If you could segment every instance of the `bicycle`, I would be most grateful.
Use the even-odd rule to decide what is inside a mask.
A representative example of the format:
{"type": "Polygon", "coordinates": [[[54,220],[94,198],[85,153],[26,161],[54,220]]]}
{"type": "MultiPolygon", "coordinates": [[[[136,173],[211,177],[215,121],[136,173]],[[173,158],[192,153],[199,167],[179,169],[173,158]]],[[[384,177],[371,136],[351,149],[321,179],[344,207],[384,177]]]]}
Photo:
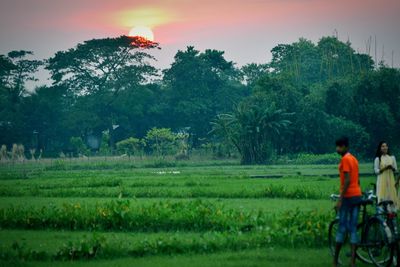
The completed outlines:
{"type": "MultiPolygon", "coordinates": [[[[391,201],[382,201],[376,204],[376,216],[369,221],[368,231],[365,235],[369,238],[368,242],[372,243],[369,249],[370,258],[376,266],[390,266],[392,262],[396,266],[398,266],[399,244],[399,234],[398,229],[397,214],[392,208],[394,203],[391,201]],[[383,260],[377,259],[377,256],[382,256],[378,248],[387,247],[392,250],[387,254],[391,254],[391,258],[386,264],[382,264],[383,260]],[[387,233],[388,231],[389,227],[391,234],[387,233]]],[[[376,184],[372,183],[370,184],[374,187],[374,191],[376,191],[376,184]]]]}
{"type": "MultiPolygon", "coordinates": [[[[394,251],[392,229],[387,225],[386,220],[382,220],[382,215],[387,214],[384,212],[377,212],[372,216],[368,214],[367,207],[376,204],[376,197],[373,190],[371,190],[363,194],[363,198],[360,204],[361,209],[361,223],[358,224],[357,229],[361,238],[360,242],[357,247],[356,254],[357,258],[363,262],[369,264],[373,264],[380,267],[384,266],[388,266],[393,262],[394,251]]],[[[338,212],[336,210],[336,218],[329,224],[328,240],[331,253],[334,256],[336,244],[336,231],[338,230],[339,224],[338,212]]],[[[346,238],[339,256],[339,264],[342,265],[346,258],[350,257],[350,248],[345,246],[349,244],[348,243],[346,238]]],[[[341,196],[333,194],[331,196],[331,200],[338,200],[341,196]]],[[[386,205],[383,209],[383,211],[387,210],[387,203],[383,203],[380,205],[386,205]]]]}
{"type": "Polygon", "coordinates": [[[393,201],[383,201],[377,204],[377,210],[375,216],[371,217],[367,225],[365,233],[365,237],[367,238],[366,242],[368,245],[368,253],[372,262],[376,266],[381,267],[390,266],[393,262],[394,258],[394,254],[397,249],[397,245],[399,238],[398,230],[397,225],[396,213],[389,208],[393,205],[393,201]]]}

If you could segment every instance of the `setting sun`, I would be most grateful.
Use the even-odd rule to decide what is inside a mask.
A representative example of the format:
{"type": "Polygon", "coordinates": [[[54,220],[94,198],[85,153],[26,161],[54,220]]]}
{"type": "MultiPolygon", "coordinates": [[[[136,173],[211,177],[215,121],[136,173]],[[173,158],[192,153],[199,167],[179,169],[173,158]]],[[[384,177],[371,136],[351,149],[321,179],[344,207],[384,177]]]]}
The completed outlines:
{"type": "Polygon", "coordinates": [[[129,36],[134,37],[141,37],[146,39],[149,41],[154,41],[154,34],[150,27],[142,26],[136,26],[131,29],[129,33],[129,36]]]}

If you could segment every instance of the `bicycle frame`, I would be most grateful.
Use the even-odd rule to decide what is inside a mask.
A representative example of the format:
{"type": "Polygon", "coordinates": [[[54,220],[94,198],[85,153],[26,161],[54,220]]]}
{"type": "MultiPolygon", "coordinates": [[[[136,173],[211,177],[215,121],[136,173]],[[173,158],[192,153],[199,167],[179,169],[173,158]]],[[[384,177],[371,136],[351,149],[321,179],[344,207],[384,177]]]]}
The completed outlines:
{"type": "Polygon", "coordinates": [[[358,225],[358,227],[361,227],[361,233],[360,242],[359,246],[361,247],[365,246],[365,247],[369,245],[366,242],[366,238],[365,234],[368,220],[373,216],[371,216],[369,215],[367,211],[367,205],[362,205],[361,212],[361,221],[358,225]]]}
{"type": "Polygon", "coordinates": [[[386,226],[389,229],[390,233],[390,239],[387,241],[391,244],[395,243],[395,242],[399,241],[399,236],[397,224],[397,213],[389,211],[388,206],[387,204],[383,205],[383,208],[380,208],[381,205],[378,204],[376,216],[381,222],[385,227],[385,231],[387,232],[386,226]]]}

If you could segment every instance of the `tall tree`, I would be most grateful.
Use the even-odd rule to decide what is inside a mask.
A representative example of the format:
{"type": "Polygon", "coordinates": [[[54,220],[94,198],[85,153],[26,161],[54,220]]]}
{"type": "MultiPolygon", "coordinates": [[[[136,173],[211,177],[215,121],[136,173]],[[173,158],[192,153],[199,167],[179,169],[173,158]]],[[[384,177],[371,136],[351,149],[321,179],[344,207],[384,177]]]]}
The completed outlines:
{"type": "Polygon", "coordinates": [[[251,63],[243,66],[240,70],[242,78],[242,80],[248,87],[252,88],[256,83],[259,79],[269,72],[269,68],[268,64],[261,64],[251,63]]]}
{"type": "Polygon", "coordinates": [[[357,83],[354,95],[354,100],[356,108],[353,114],[353,120],[364,126],[371,135],[371,145],[369,149],[371,155],[378,142],[382,140],[388,140],[392,147],[400,149],[400,123],[400,70],[391,68],[381,67],[381,68],[365,76],[357,83]]]}
{"type": "Polygon", "coordinates": [[[6,86],[9,90],[9,94],[13,103],[18,102],[21,96],[26,92],[25,83],[28,81],[36,81],[35,73],[36,73],[38,69],[43,63],[42,61],[28,58],[30,56],[34,56],[32,51],[19,50],[21,51],[12,51],[8,53],[8,57],[15,67],[10,71],[8,76],[6,80],[6,86]]]}
{"type": "Polygon", "coordinates": [[[0,56],[0,130],[2,134],[0,137],[0,143],[4,143],[10,145],[15,142],[21,142],[27,139],[24,135],[25,123],[21,109],[23,97],[27,95],[26,82],[36,80],[35,75],[38,69],[42,65],[42,61],[28,58],[33,55],[33,52],[21,50],[21,51],[10,51],[7,56],[0,56]]]}
{"type": "Polygon", "coordinates": [[[65,97],[66,89],[60,86],[41,86],[24,98],[22,109],[24,115],[23,118],[25,122],[25,134],[27,137],[27,141],[26,146],[30,148],[41,149],[54,152],[53,155],[56,155],[66,147],[66,144],[69,139],[70,129],[69,125],[66,125],[66,117],[68,115],[68,103],[66,102],[67,98],[65,97]]]}
{"type": "Polygon", "coordinates": [[[96,121],[95,125],[86,124],[86,129],[83,129],[82,135],[86,134],[91,131],[101,132],[107,128],[110,132],[111,145],[113,146],[113,132],[116,126],[120,124],[116,101],[122,92],[139,88],[145,84],[156,75],[156,70],[148,61],[155,59],[144,51],[149,49],[158,48],[158,44],[138,38],[132,37],[123,36],[116,38],[94,39],[82,43],[66,51],[59,52],[48,61],[47,68],[50,72],[55,85],[61,85],[67,87],[70,96],[74,99],[73,106],[78,107],[89,112],[82,112],[87,115],[86,120],[96,121]]]}
{"type": "Polygon", "coordinates": [[[363,74],[373,69],[373,60],[367,55],[356,53],[352,47],[350,42],[343,43],[335,37],[324,37],[316,44],[303,38],[298,41],[291,44],[281,44],[275,47],[271,50],[272,58],[270,65],[274,73],[284,73],[293,78],[298,84],[309,84],[322,82],[329,80],[355,75],[363,74]]]}
{"type": "Polygon", "coordinates": [[[195,136],[194,141],[206,137],[210,129],[209,123],[217,114],[230,111],[234,103],[238,103],[244,93],[244,87],[239,81],[239,74],[234,66],[233,62],[227,61],[224,57],[224,52],[213,50],[207,50],[202,53],[193,47],[189,47],[184,51],[179,51],[175,56],[175,60],[169,69],[164,71],[164,82],[166,87],[168,99],[168,112],[174,120],[170,121],[172,128],[179,128],[188,127],[191,134],[195,136]]]}

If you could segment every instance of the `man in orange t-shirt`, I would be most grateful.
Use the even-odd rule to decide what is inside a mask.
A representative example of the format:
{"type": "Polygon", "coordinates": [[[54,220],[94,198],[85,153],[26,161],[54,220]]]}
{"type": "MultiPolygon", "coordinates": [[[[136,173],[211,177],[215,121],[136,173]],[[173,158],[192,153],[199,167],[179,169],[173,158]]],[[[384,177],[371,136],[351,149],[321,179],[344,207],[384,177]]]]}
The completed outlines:
{"type": "Polygon", "coordinates": [[[359,211],[359,204],[361,201],[362,193],[359,181],[359,168],[357,159],[349,153],[349,139],[346,137],[342,137],[336,141],[336,150],[342,157],[339,167],[340,177],[340,199],[335,207],[339,210],[339,228],[336,235],[336,246],[333,266],[338,266],[338,260],[341,248],[343,244],[346,233],[350,233],[350,241],[352,249],[351,258],[351,265],[355,267],[356,251],[356,247],[358,242],[357,229],[357,223],[359,211]]]}

